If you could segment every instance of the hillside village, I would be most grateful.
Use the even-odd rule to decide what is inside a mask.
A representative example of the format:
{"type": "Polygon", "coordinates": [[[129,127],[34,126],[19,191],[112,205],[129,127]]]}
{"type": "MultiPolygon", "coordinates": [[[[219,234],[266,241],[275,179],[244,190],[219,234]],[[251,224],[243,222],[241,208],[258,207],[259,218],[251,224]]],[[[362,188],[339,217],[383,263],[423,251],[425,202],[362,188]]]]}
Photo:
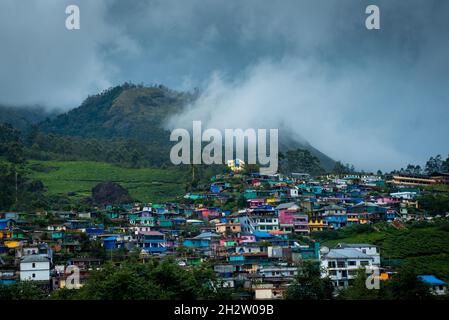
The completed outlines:
{"type": "MultiPolygon", "coordinates": [[[[0,218],[0,285],[12,284],[30,280],[50,292],[66,288],[78,289],[83,286],[94,271],[101,270],[104,263],[111,262],[118,266],[132,254],[143,263],[151,259],[172,257],[179,267],[188,270],[207,263],[220,281],[219,290],[236,290],[238,299],[280,299],[294,280],[303,264],[309,260],[320,264],[321,278],[329,278],[338,295],[338,289],[352,286],[359,269],[380,270],[376,277],[381,281],[388,281],[396,271],[395,266],[375,243],[338,243],[330,247],[320,242],[320,235],[357,226],[384,223],[398,230],[407,228],[407,223],[449,218],[449,212],[431,216],[421,209],[417,198],[426,186],[449,184],[449,174],[439,173],[429,176],[357,174],[331,174],[315,177],[302,173],[266,176],[246,171],[242,161],[229,161],[227,172],[211,177],[209,183],[201,185],[175,202],[161,203],[133,203],[111,204],[88,211],[2,212],[0,218]],[[79,282],[69,283],[75,266],[79,268],[79,282]]],[[[420,275],[420,279],[430,286],[435,295],[447,294],[447,282],[429,273],[420,275]]]]}

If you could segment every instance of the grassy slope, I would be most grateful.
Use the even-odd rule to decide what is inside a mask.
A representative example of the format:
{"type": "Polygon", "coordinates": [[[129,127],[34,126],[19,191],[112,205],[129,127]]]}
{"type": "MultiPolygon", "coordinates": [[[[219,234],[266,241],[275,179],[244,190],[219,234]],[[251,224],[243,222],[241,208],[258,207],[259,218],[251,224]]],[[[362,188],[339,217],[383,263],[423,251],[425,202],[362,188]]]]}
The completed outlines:
{"type": "Polygon", "coordinates": [[[185,173],[176,168],[163,169],[155,168],[147,168],[137,169],[125,168],[105,163],[82,161],[69,161],[65,162],[57,161],[33,161],[28,164],[31,176],[35,179],[42,181],[50,194],[66,194],[69,192],[76,192],[76,198],[86,197],[91,195],[91,189],[100,182],[107,181],[113,181],[119,183],[126,188],[134,199],[146,202],[153,202],[170,200],[184,193],[184,189],[185,173]]]}
{"type": "Polygon", "coordinates": [[[402,264],[410,267],[414,269],[419,273],[434,274],[449,281],[449,231],[442,228],[440,224],[436,224],[429,223],[420,227],[414,226],[410,226],[406,229],[398,230],[390,226],[381,225],[378,231],[353,235],[339,239],[323,241],[323,245],[333,248],[338,243],[369,243],[379,245],[381,252],[381,256],[385,259],[398,259],[402,260],[402,264]]]}

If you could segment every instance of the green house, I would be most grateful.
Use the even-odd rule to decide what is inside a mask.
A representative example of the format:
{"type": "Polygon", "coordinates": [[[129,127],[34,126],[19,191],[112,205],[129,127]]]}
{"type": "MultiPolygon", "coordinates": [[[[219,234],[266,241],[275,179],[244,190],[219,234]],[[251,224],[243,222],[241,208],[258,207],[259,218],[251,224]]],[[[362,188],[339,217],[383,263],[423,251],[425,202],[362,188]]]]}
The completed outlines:
{"type": "Polygon", "coordinates": [[[51,234],[51,239],[53,240],[62,239],[64,235],[64,232],[62,231],[53,231],[51,234]]]}
{"type": "Polygon", "coordinates": [[[254,199],[258,198],[257,193],[257,191],[255,190],[245,190],[244,197],[247,199],[254,199]]]}
{"type": "Polygon", "coordinates": [[[162,227],[167,227],[167,228],[172,226],[173,224],[171,220],[164,218],[166,217],[161,217],[158,222],[159,226],[162,227]]]}
{"type": "Polygon", "coordinates": [[[141,223],[140,224],[140,225],[145,226],[155,226],[155,218],[153,217],[140,217],[135,220],[141,223]]]}

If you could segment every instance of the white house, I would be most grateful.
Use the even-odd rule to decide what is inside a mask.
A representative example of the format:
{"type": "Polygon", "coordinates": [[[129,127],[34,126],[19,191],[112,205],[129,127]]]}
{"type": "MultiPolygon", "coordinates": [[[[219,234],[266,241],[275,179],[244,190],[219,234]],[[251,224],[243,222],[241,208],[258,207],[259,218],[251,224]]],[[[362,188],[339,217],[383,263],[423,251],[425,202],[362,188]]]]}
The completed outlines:
{"type": "Polygon", "coordinates": [[[364,243],[358,244],[348,244],[340,243],[342,244],[337,244],[336,248],[342,248],[342,249],[346,248],[350,248],[358,250],[369,256],[373,257],[373,265],[380,266],[380,252],[379,247],[371,244],[362,244],[364,243]]]}
{"type": "Polygon", "coordinates": [[[446,295],[448,291],[448,284],[432,275],[422,275],[418,276],[419,279],[420,280],[425,283],[429,286],[432,294],[437,295],[446,295]]]}
{"type": "Polygon", "coordinates": [[[407,200],[411,200],[415,198],[417,194],[416,192],[410,192],[406,191],[408,192],[400,192],[390,193],[390,196],[394,198],[402,199],[407,200]]]}
{"type": "Polygon", "coordinates": [[[352,281],[357,275],[359,269],[371,269],[376,268],[373,257],[359,250],[352,248],[338,248],[336,249],[332,249],[327,253],[323,253],[321,259],[321,277],[329,277],[335,287],[341,288],[342,287],[348,287],[352,281]]]}
{"type": "Polygon", "coordinates": [[[289,193],[290,197],[298,197],[299,193],[299,188],[295,186],[294,187],[289,189],[289,193]]]}
{"type": "Polygon", "coordinates": [[[267,232],[273,230],[279,230],[279,218],[274,215],[267,215],[265,216],[240,216],[240,220],[242,231],[247,232],[260,232],[258,231],[267,232]]]}
{"type": "Polygon", "coordinates": [[[29,255],[22,258],[20,264],[20,280],[23,281],[29,280],[34,281],[50,281],[50,258],[40,255],[29,255]]]}
{"type": "Polygon", "coordinates": [[[262,275],[263,278],[268,279],[279,279],[292,278],[297,275],[298,269],[297,267],[293,267],[273,266],[266,266],[268,267],[264,267],[259,270],[259,274],[262,275]]]}

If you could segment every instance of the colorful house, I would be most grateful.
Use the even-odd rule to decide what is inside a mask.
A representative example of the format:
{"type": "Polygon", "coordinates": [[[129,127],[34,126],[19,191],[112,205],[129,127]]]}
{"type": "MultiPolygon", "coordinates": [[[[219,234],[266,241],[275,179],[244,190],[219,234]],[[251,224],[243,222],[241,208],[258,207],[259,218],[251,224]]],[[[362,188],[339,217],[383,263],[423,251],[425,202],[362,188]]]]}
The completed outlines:
{"type": "Polygon", "coordinates": [[[142,232],[138,233],[137,238],[138,243],[139,247],[140,247],[146,251],[153,253],[161,253],[166,251],[167,249],[167,242],[163,233],[156,231],[149,231],[147,232],[142,232]]]}

